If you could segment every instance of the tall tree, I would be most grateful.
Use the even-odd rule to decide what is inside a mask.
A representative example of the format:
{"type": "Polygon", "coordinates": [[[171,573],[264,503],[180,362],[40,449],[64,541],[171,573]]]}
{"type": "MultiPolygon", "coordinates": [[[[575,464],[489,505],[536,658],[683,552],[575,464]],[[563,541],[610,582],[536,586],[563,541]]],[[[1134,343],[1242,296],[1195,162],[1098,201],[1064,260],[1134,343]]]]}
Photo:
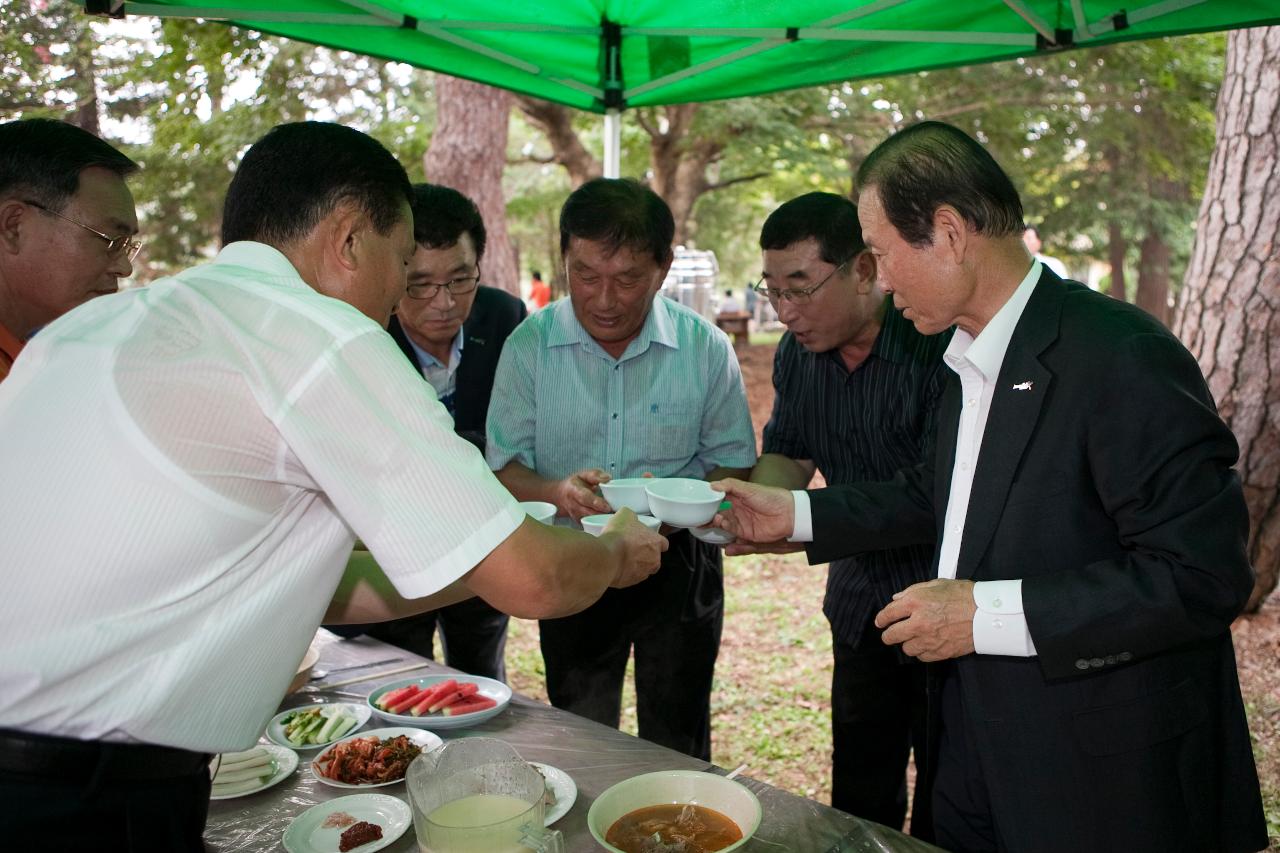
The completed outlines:
{"type": "Polygon", "coordinates": [[[511,97],[507,91],[442,74],[436,76],[437,129],[424,158],[424,168],[428,181],[453,187],[476,202],[486,226],[487,246],[482,266],[484,283],[520,295],[516,258],[508,233],[502,181],[506,160],[511,97]]]}
{"type": "Polygon", "coordinates": [[[1280,152],[1280,26],[1234,31],[1228,36],[1225,73],[1217,110],[1217,137],[1200,212],[1194,252],[1180,299],[1175,330],[1198,358],[1222,414],[1241,445],[1240,472],[1251,517],[1249,555],[1258,577],[1248,609],[1256,610],[1277,584],[1280,566],[1280,384],[1280,152]]]}

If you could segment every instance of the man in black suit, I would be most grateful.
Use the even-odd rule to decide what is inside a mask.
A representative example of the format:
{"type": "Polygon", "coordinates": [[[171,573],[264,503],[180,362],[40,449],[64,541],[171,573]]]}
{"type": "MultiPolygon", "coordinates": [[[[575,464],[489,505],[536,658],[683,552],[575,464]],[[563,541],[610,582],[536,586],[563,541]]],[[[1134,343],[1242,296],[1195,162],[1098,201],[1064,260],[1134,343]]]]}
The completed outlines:
{"type": "MultiPolygon", "coordinates": [[[[506,338],[527,314],[523,301],[502,290],[478,285],[486,238],[485,226],[475,204],[454,188],[419,183],[413,187],[414,234],[418,247],[410,262],[408,290],[387,328],[407,357],[435,389],[438,397],[453,417],[455,432],[485,450],[485,424],[496,367],[506,338]]],[[[465,672],[505,680],[504,655],[508,617],[477,597],[434,611],[368,627],[366,634],[434,659],[434,633],[439,623],[446,663],[465,672]]]]}
{"type": "Polygon", "coordinates": [[[928,121],[900,132],[877,148],[858,170],[859,216],[884,289],[922,333],[957,327],[944,359],[955,373],[943,394],[933,454],[888,482],[844,485],[805,494],[723,481],[735,507],[717,522],[749,542],[804,541],[815,563],[865,550],[935,540],[935,579],[903,589],[875,618],[884,641],[934,663],[929,700],[936,745],[934,819],[939,845],[959,851],[1256,851],[1267,845],[1260,794],[1239,688],[1229,628],[1254,582],[1244,551],[1249,522],[1234,464],[1238,446],[1219,417],[1194,358],[1163,326],[1140,310],[1061,279],[1030,258],[1022,244],[1022,204],[1007,176],[979,144],[954,127],[928,121]]]}

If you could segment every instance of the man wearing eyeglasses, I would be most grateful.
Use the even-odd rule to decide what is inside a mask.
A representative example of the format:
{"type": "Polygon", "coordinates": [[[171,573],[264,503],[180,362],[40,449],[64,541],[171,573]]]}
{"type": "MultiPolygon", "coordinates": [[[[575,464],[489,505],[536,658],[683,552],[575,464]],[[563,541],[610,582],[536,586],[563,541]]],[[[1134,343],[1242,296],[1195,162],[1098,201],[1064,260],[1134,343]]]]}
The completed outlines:
{"type": "MultiPolygon", "coordinates": [[[[788,201],[768,216],[762,229],[763,277],[754,289],[769,301],[788,330],[779,343],[774,365],[775,404],[763,436],[763,454],[753,471],[751,481],[791,489],[805,489],[817,470],[829,484],[888,479],[899,469],[921,461],[946,376],[941,357],[951,332],[928,337],[917,332],[876,285],[876,263],[863,242],[855,205],[841,196],[816,191],[788,201]]],[[[832,713],[833,753],[832,806],[899,829],[907,814],[906,772],[913,746],[917,771],[911,833],[931,839],[926,763],[924,666],[880,642],[873,618],[897,591],[929,577],[932,546],[918,545],[863,553],[830,563],[823,609],[831,627],[833,644],[832,713]]]]}
{"type": "Polygon", "coordinates": [[[134,200],[124,180],[139,168],[133,161],[99,138],[69,123],[47,119],[27,119],[0,124],[0,380],[4,379],[26,340],[41,328],[90,298],[116,292],[119,278],[129,276],[140,244],[134,237],[138,230],[134,200]]]}
{"type": "MultiPolygon", "coordinates": [[[[644,476],[710,478],[735,469],[745,474],[755,460],[755,440],[738,363],[726,336],[698,314],[657,294],[673,259],[674,222],[669,207],[653,191],[634,180],[598,179],[585,183],[567,198],[560,215],[560,241],[570,296],[532,314],[509,339],[500,360],[488,422],[487,461],[507,488],[520,499],[548,501],[574,520],[611,509],[594,488],[608,479],[644,476]]],[[[555,706],[617,728],[628,661],[634,651],[637,719],[640,737],[707,761],[710,755],[710,695],[723,618],[723,587],[720,552],[681,529],[673,532],[659,572],[634,588],[605,594],[598,603],[575,615],[539,622],[549,698],[555,706]]]]}
{"type": "MultiPolygon", "coordinates": [[[[409,262],[407,290],[387,328],[403,352],[434,389],[439,400],[453,418],[455,432],[484,451],[485,423],[498,359],[506,339],[527,314],[523,301],[504,291],[478,284],[487,235],[479,210],[471,200],[453,188],[423,183],[413,186],[414,237],[418,247],[409,262]]],[[[367,634],[434,659],[434,633],[439,623],[446,663],[462,671],[505,681],[504,651],[509,617],[479,598],[473,598],[441,609],[368,627],[367,634]]]]}

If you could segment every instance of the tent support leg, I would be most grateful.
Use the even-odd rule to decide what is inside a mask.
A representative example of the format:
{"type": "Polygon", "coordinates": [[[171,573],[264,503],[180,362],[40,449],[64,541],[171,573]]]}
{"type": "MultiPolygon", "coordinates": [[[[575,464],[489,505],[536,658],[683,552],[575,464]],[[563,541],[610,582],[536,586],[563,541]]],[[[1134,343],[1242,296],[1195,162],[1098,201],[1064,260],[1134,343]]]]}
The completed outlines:
{"type": "Polygon", "coordinates": [[[603,173],[605,178],[616,178],[620,176],[620,146],[621,124],[621,111],[614,108],[606,110],[604,121],[604,148],[603,173]]]}

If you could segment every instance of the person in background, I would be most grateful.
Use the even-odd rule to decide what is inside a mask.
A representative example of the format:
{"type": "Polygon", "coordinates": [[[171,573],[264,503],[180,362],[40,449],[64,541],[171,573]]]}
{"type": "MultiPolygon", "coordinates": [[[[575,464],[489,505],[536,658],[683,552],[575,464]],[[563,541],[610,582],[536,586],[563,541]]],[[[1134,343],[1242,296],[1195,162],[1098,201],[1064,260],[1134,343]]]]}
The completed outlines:
{"type": "MultiPolygon", "coordinates": [[[[477,205],[455,189],[431,184],[415,184],[413,190],[414,239],[418,247],[410,261],[407,288],[387,329],[415,369],[420,371],[452,418],[455,432],[484,451],[486,418],[498,359],[506,339],[527,314],[523,302],[507,292],[479,284],[487,233],[477,205]]],[[[438,610],[365,627],[365,633],[434,660],[434,636],[438,625],[446,664],[465,672],[505,681],[504,651],[509,617],[477,596],[438,610]]],[[[338,631],[351,634],[353,625],[338,631]]]]}
{"type": "Polygon", "coordinates": [[[755,289],[754,282],[748,282],[747,286],[744,290],[744,309],[749,316],[749,321],[758,326],[760,322],[758,307],[759,303],[759,298],[755,289]]]}
{"type": "Polygon", "coordinates": [[[534,270],[531,274],[531,280],[529,301],[533,310],[539,310],[545,307],[550,301],[551,293],[549,284],[543,281],[540,271],[534,270]]]}
{"type": "Polygon", "coordinates": [[[372,622],[432,609],[476,593],[504,611],[530,618],[567,615],[590,605],[611,585],[633,585],[656,571],[665,540],[622,512],[598,538],[533,522],[488,470],[475,447],[455,435],[448,414],[384,329],[407,284],[406,273],[415,251],[409,179],[390,151],[359,131],[333,124],[306,122],[278,126],[248,149],[231,180],[222,215],[223,247],[215,259],[143,288],[92,301],[54,321],[31,341],[0,390],[0,504],[7,567],[0,620],[0,837],[10,849],[199,852],[210,794],[209,753],[246,749],[262,735],[320,622],[372,622]],[[346,571],[357,536],[367,545],[381,571],[346,571]]]}
{"type": "Polygon", "coordinates": [[[42,327],[89,299],[118,291],[118,279],[132,275],[131,263],[141,247],[134,201],[125,179],[139,169],[134,162],[98,137],[69,123],[48,119],[25,119],[0,124],[0,382],[7,376],[25,341],[42,327]]]}
{"type": "MultiPolygon", "coordinates": [[[[764,274],[757,288],[771,302],[787,329],[778,346],[773,366],[774,405],[763,435],[763,452],[751,475],[751,482],[803,490],[819,470],[828,485],[890,479],[897,470],[923,460],[947,374],[941,356],[952,335],[921,336],[876,285],[876,261],[864,244],[854,203],[833,193],[813,192],[785,202],[766,219],[760,236],[764,274]]],[[[898,591],[929,577],[933,546],[923,544],[856,554],[830,563],[823,609],[831,626],[834,660],[831,694],[833,748],[832,805],[846,812],[900,829],[907,814],[907,770],[913,751],[917,771],[911,823],[911,834],[930,840],[931,829],[924,665],[882,644],[873,618],[898,591]]]]}
{"type": "MultiPolygon", "coordinates": [[[[499,364],[488,422],[487,461],[518,499],[548,501],[574,520],[611,509],[594,488],[612,477],[705,477],[747,471],[755,460],[755,440],[738,363],[725,335],[695,312],[657,294],[673,259],[674,220],[664,200],[634,180],[602,179],[586,182],[568,197],[560,214],[560,241],[570,297],[532,315],[510,337],[499,364]]],[[[689,755],[710,760],[710,695],[723,618],[721,552],[681,530],[672,533],[661,571],[633,589],[619,590],[576,616],[539,622],[549,697],[554,705],[615,728],[619,724],[622,686],[633,649],[639,736],[689,755]]]]}
{"type": "Polygon", "coordinates": [[[1065,279],[1069,277],[1066,266],[1059,260],[1041,253],[1042,242],[1038,228],[1028,225],[1024,228],[1022,238],[1024,244],[1034,259],[1038,261],[1049,269],[1060,278],[1065,279]]]}
{"type": "Polygon", "coordinates": [[[718,309],[720,314],[739,314],[743,312],[742,305],[734,294],[733,289],[725,289],[723,298],[718,309]]]}
{"type": "Polygon", "coordinates": [[[1219,416],[1194,357],[1161,323],[1135,307],[1062,279],[1026,254],[1021,200],[1008,177],[982,145],[954,126],[925,121],[900,131],[878,146],[858,168],[858,215],[883,288],[923,335],[957,327],[943,357],[953,374],[942,396],[933,453],[888,481],[845,484],[803,493],[728,480],[721,485],[734,505],[716,522],[747,542],[802,541],[813,563],[872,549],[936,541],[935,579],[902,589],[875,618],[884,640],[931,666],[930,725],[935,732],[933,814],[938,845],[948,850],[1071,853],[1078,851],[1257,851],[1267,846],[1266,825],[1229,628],[1254,588],[1246,551],[1250,521],[1236,472],[1237,442],[1219,416]]]}

